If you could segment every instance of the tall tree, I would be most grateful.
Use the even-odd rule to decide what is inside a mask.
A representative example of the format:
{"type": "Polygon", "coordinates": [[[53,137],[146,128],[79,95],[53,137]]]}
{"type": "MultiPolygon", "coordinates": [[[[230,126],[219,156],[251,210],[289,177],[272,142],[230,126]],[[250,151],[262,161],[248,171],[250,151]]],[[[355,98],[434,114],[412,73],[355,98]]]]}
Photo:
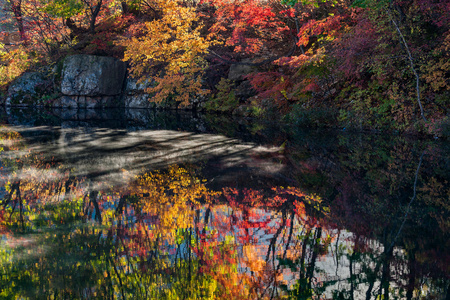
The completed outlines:
{"type": "Polygon", "coordinates": [[[20,35],[21,41],[25,42],[27,39],[26,33],[25,31],[24,20],[23,1],[21,0],[6,0],[7,4],[7,8],[13,15],[20,35]]]}
{"type": "Polygon", "coordinates": [[[200,32],[199,17],[195,12],[195,8],[182,5],[173,0],[157,0],[155,4],[155,10],[161,11],[161,18],[145,23],[145,36],[127,41],[127,49],[123,59],[130,61],[132,74],[142,80],[146,77],[151,77],[158,84],[147,91],[156,93],[154,101],[159,102],[170,97],[174,98],[183,105],[188,105],[190,95],[201,95],[207,93],[202,88],[202,73],[206,66],[206,62],[203,57],[212,43],[209,39],[202,37],[200,32]]]}

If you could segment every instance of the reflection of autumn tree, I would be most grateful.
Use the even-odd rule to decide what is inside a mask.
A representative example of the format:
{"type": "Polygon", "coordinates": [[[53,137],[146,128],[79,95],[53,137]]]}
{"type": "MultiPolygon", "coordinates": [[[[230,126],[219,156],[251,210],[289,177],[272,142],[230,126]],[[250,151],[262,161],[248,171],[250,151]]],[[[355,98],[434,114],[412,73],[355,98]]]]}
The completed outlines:
{"type": "Polygon", "coordinates": [[[185,169],[177,166],[173,166],[165,173],[156,172],[146,174],[138,178],[137,182],[131,186],[130,192],[140,197],[138,209],[147,217],[157,220],[152,234],[173,243],[178,229],[183,229],[192,228],[195,212],[194,207],[198,207],[201,201],[207,201],[214,194],[207,190],[204,182],[185,169]]]}
{"type": "Polygon", "coordinates": [[[15,214],[13,213],[18,212],[18,217],[23,231],[25,228],[25,223],[24,214],[29,215],[33,212],[39,211],[39,208],[43,206],[61,202],[68,198],[75,198],[82,194],[76,187],[80,180],[77,180],[71,175],[69,170],[65,170],[62,165],[54,161],[53,158],[47,158],[42,155],[31,152],[22,143],[20,134],[16,132],[5,129],[1,131],[0,139],[2,143],[6,148],[7,152],[2,159],[2,164],[9,170],[10,176],[2,176],[1,180],[5,188],[7,193],[5,197],[2,201],[2,215],[8,214],[10,221],[14,222],[15,214]],[[15,150],[13,154],[9,154],[11,150],[15,150]]]}
{"type": "MultiPolygon", "coordinates": [[[[163,172],[154,172],[141,176],[125,191],[121,191],[116,201],[116,214],[110,214],[112,226],[108,234],[115,242],[116,256],[123,259],[110,260],[108,264],[118,271],[113,273],[114,280],[120,283],[117,292],[124,293],[131,288],[140,295],[163,298],[173,295],[184,298],[189,298],[201,295],[212,298],[248,299],[279,297],[283,291],[279,288],[282,284],[283,270],[278,262],[280,256],[294,255],[289,245],[300,242],[299,237],[313,232],[309,240],[319,244],[311,248],[316,257],[310,263],[304,254],[304,267],[303,277],[312,276],[314,268],[314,260],[324,252],[319,243],[325,245],[330,237],[322,236],[322,229],[314,229],[318,220],[307,216],[306,210],[320,211],[320,198],[308,195],[295,188],[283,188],[279,187],[267,192],[248,189],[241,190],[226,188],[223,192],[224,205],[204,205],[205,201],[213,195],[190,170],[174,166],[163,172]],[[288,240],[287,247],[278,247],[288,240]],[[272,214],[273,208],[280,213],[272,214]],[[167,287],[167,282],[171,282],[171,288],[167,287]],[[120,270],[127,270],[123,274],[120,270]],[[207,282],[208,287],[203,286],[207,282]]],[[[100,202],[99,207],[106,207],[100,202]]]]}
{"type": "MultiPolygon", "coordinates": [[[[14,236],[9,241],[11,248],[0,248],[0,269],[15,285],[0,284],[8,297],[36,298],[37,293],[45,291],[46,297],[106,299],[110,298],[175,299],[277,299],[289,297],[300,299],[323,298],[359,299],[417,297],[421,281],[427,283],[429,297],[445,293],[448,283],[447,233],[442,232],[446,227],[448,189],[445,162],[432,147],[428,149],[419,169],[418,151],[403,144],[391,146],[380,143],[373,151],[369,143],[351,141],[358,145],[350,155],[345,141],[321,152],[312,143],[298,156],[286,149],[288,163],[295,164],[300,187],[223,188],[220,194],[210,191],[197,169],[177,166],[139,176],[126,187],[95,190],[85,181],[70,177],[70,172],[48,159],[28,152],[15,141],[21,137],[10,132],[10,138],[3,138],[2,164],[15,172],[18,183],[8,176],[9,190],[6,194],[11,212],[14,202],[23,199],[27,229],[33,235],[22,240],[14,236]],[[310,192],[315,182],[321,182],[320,197],[310,192]],[[414,183],[417,174],[417,195],[409,209],[414,183]],[[12,147],[25,155],[8,156],[12,147]],[[324,267],[324,262],[336,268],[335,273],[324,267]],[[26,289],[30,282],[35,290],[26,289]],[[310,181],[303,180],[309,176],[315,177],[310,181]]],[[[16,224],[4,222],[10,229],[20,222],[17,206],[12,219],[16,224]]]]}
{"type": "Polygon", "coordinates": [[[346,239],[350,246],[349,251],[342,254],[350,261],[350,275],[348,295],[356,296],[359,290],[363,289],[368,298],[380,295],[387,297],[394,287],[398,293],[416,294],[421,282],[432,282],[437,291],[429,291],[429,296],[442,294],[446,283],[440,283],[440,278],[448,273],[448,242],[446,224],[449,212],[446,202],[449,197],[448,176],[444,156],[434,144],[427,149],[422,161],[421,154],[426,145],[418,143],[413,144],[403,139],[398,139],[395,144],[387,140],[371,137],[361,137],[355,140],[342,135],[337,142],[325,146],[312,143],[289,155],[289,160],[299,172],[300,186],[306,183],[305,188],[311,188],[314,182],[320,183],[324,201],[330,205],[330,215],[326,227],[338,230],[346,229],[354,233],[353,239],[346,239]],[[400,255],[396,251],[397,247],[402,247],[407,255],[400,255]],[[376,239],[382,244],[373,245],[376,239]]]}
{"type": "MultiPolygon", "coordinates": [[[[23,239],[17,238],[11,239],[10,248],[0,247],[0,270],[7,279],[0,282],[0,294],[2,299],[94,299],[111,299],[116,292],[112,276],[115,270],[107,264],[115,258],[111,240],[102,237],[103,230],[99,228],[86,227],[81,221],[81,216],[83,209],[83,204],[81,200],[70,204],[59,205],[52,210],[47,210],[48,217],[58,220],[52,227],[46,226],[38,227],[40,234],[28,235],[23,239]],[[79,217],[70,219],[73,213],[77,213],[79,217]]],[[[41,222],[47,221],[43,217],[41,222]]]]}
{"type": "Polygon", "coordinates": [[[191,251],[191,244],[194,239],[194,218],[201,201],[207,201],[214,193],[207,191],[203,182],[185,169],[174,166],[166,172],[153,172],[140,177],[125,191],[120,194],[113,191],[90,191],[72,201],[54,203],[50,206],[42,202],[40,207],[43,211],[30,217],[30,221],[40,230],[45,230],[44,235],[30,242],[34,245],[53,245],[48,248],[42,246],[35,255],[23,255],[18,247],[12,253],[1,252],[0,267],[14,285],[12,287],[0,286],[7,296],[23,295],[32,298],[43,293],[49,297],[66,297],[82,298],[86,296],[97,299],[114,298],[120,295],[122,299],[139,297],[143,299],[166,298],[188,298],[203,294],[207,299],[214,290],[214,282],[198,273],[196,259],[191,251]],[[81,221],[82,215],[84,220],[90,217],[97,219],[102,225],[85,226],[81,221]],[[25,281],[37,288],[32,291],[27,291],[25,281]],[[70,232],[64,230],[65,226],[71,226],[70,232]],[[95,205],[94,211],[89,210],[95,205]],[[18,262],[12,263],[18,258],[18,262]]]}
{"type": "MultiPolygon", "coordinates": [[[[157,171],[140,176],[125,190],[119,191],[115,213],[110,215],[110,219],[104,222],[111,225],[108,234],[114,244],[116,258],[108,261],[108,265],[115,270],[111,275],[119,284],[117,292],[125,295],[127,290],[133,290],[133,295],[147,299],[162,298],[190,298],[196,295],[203,295],[208,298],[214,290],[214,283],[207,277],[198,272],[198,260],[191,251],[196,237],[195,231],[196,220],[201,203],[208,203],[215,193],[207,190],[203,181],[196,176],[195,171],[177,166],[172,166],[166,171],[157,171]]],[[[101,207],[106,207],[100,202],[101,207]]]]}
{"type": "MultiPolygon", "coordinates": [[[[367,279],[370,283],[367,296],[383,292],[385,298],[393,285],[405,290],[411,295],[419,288],[421,280],[433,280],[429,276],[427,271],[418,273],[419,267],[416,262],[412,263],[418,255],[434,261],[423,265],[433,266],[433,274],[439,278],[449,271],[447,260],[448,238],[441,234],[435,235],[438,228],[444,224],[440,222],[443,216],[448,216],[449,212],[442,204],[448,199],[448,188],[442,188],[435,182],[445,182],[446,178],[439,170],[443,166],[432,153],[423,155],[423,161],[418,149],[411,149],[400,144],[392,149],[388,155],[379,155],[383,148],[363,159],[359,159],[359,166],[348,164],[348,173],[354,176],[348,176],[341,188],[342,193],[337,199],[340,204],[344,204],[348,215],[350,209],[352,215],[359,216],[371,222],[355,219],[358,223],[366,224],[366,232],[359,230],[359,234],[378,239],[383,243],[385,250],[375,257],[377,261],[373,277],[367,279]],[[391,269],[403,264],[403,259],[397,260],[393,252],[394,245],[404,247],[408,254],[409,266],[415,273],[416,278],[412,279],[406,272],[399,272],[400,276],[395,276],[391,269]],[[376,281],[380,281],[381,286],[378,290],[374,286],[376,281]],[[432,249],[436,254],[431,255],[430,251],[425,249],[432,249]],[[430,174],[428,170],[433,170],[434,176],[430,174]],[[406,276],[408,284],[403,283],[406,276]],[[434,199],[427,203],[426,199],[434,199]],[[370,190],[369,195],[364,191],[370,190]],[[432,185],[434,190],[429,190],[432,185]]],[[[356,232],[362,227],[355,222],[349,229],[356,232]]],[[[349,222],[342,219],[349,227],[349,222]]],[[[430,291],[430,296],[435,292],[430,291]]]]}
{"type": "MultiPolygon", "coordinates": [[[[317,217],[324,217],[324,213],[328,213],[328,208],[321,206],[322,199],[315,195],[309,195],[296,188],[288,187],[290,188],[278,188],[274,190],[278,193],[274,198],[275,202],[292,203],[294,207],[290,217],[290,222],[285,222],[289,219],[283,218],[283,223],[290,223],[289,233],[287,239],[284,235],[280,240],[281,244],[285,245],[284,251],[281,249],[278,254],[275,254],[276,234],[271,242],[272,257],[278,259],[279,267],[289,268],[297,280],[291,288],[285,284],[280,285],[285,289],[290,290],[291,295],[298,299],[308,299],[314,296],[320,296],[322,291],[316,281],[316,276],[319,271],[316,267],[316,263],[319,258],[328,252],[328,247],[332,240],[326,229],[322,228],[317,217]]],[[[267,256],[269,259],[270,251],[270,247],[267,256]]]]}
{"type": "Polygon", "coordinates": [[[323,254],[322,248],[317,245],[328,243],[328,236],[322,236],[322,230],[319,226],[316,230],[317,220],[306,215],[306,210],[322,210],[319,197],[306,194],[296,188],[291,187],[285,188],[279,187],[267,192],[248,189],[237,189],[225,188],[223,193],[226,206],[219,206],[212,208],[211,213],[209,231],[202,235],[200,243],[196,249],[196,253],[205,261],[202,270],[215,279],[228,293],[228,297],[235,299],[267,299],[280,297],[284,292],[279,288],[283,286],[284,267],[283,263],[291,259],[292,265],[295,272],[299,271],[302,277],[312,276],[315,269],[314,263],[318,256],[323,254]],[[300,268],[295,260],[302,256],[296,249],[303,250],[302,264],[300,268]],[[316,247],[310,247],[306,237],[312,233],[310,240],[316,243],[316,247]],[[311,250],[311,261],[307,261],[306,249],[311,250]]]}

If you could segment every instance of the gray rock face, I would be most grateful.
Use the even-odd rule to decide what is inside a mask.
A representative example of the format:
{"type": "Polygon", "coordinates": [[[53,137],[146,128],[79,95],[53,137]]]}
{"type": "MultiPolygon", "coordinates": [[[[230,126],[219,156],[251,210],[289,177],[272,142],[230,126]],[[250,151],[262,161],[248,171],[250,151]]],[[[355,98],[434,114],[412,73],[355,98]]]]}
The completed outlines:
{"type": "Polygon", "coordinates": [[[145,80],[139,84],[137,79],[130,77],[129,76],[126,80],[126,87],[125,91],[127,95],[146,94],[146,89],[153,87],[156,85],[156,81],[149,79],[150,80],[145,80]]]}
{"type": "Polygon", "coordinates": [[[45,91],[46,87],[45,86],[48,82],[41,73],[35,72],[28,72],[30,73],[25,73],[19,77],[13,82],[10,85],[8,89],[8,96],[6,100],[6,105],[13,105],[24,106],[29,105],[34,103],[36,98],[45,91]]]}
{"type": "MultiPolygon", "coordinates": [[[[249,74],[257,70],[256,69],[255,67],[250,65],[236,64],[232,64],[229,69],[228,78],[229,80],[238,81],[244,80],[244,77],[249,74]]],[[[250,63],[253,62],[249,59],[245,59],[241,62],[244,63],[250,63]]]]}
{"type": "Polygon", "coordinates": [[[148,94],[136,94],[134,95],[126,95],[125,98],[125,107],[132,108],[142,108],[140,109],[148,108],[152,108],[154,105],[154,103],[150,102],[148,94]]]}
{"type": "Polygon", "coordinates": [[[89,55],[73,55],[65,59],[62,75],[61,90],[62,94],[72,96],[78,95],[83,96],[113,96],[121,94],[125,78],[126,68],[126,64],[120,60],[110,57],[104,57],[89,55]]]}
{"type": "Polygon", "coordinates": [[[124,107],[123,100],[121,96],[99,96],[95,97],[83,96],[63,96],[53,101],[53,107],[68,108],[91,109],[114,108],[120,107],[124,107]]]}
{"type": "Polygon", "coordinates": [[[71,97],[63,96],[61,99],[61,107],[70,108],[77,108],[78,106],[77,101],[71,97]]]}
{"type": "Polygon", "coordinates": [[[141,108],[139,109],[154,108],[156,103],[150,102],[151,94],[148,94],[146,90],[149,88],[154,87],[156,83],[151,79],[138,83],[138,80],[130,76],[126,79],[125,98],[124,96],[125,107],[132,108],[141,108]]]}

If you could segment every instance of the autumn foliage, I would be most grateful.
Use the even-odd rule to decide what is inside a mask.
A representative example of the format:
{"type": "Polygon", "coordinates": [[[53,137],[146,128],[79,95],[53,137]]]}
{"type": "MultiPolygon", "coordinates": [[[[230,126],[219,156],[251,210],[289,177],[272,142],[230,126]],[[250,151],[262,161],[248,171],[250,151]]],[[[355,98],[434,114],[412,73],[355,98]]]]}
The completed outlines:
{"type": "Polygon", "coordinates": [[[195,8],[181,6],[175,1],[169,0],[156,2],[156,8],[161,14],[160,18],[145,23],[144,36],[139,38],[133,38],[128,42],[124,59],[131,61],[133,76],[143,79],[147,76],[152,76],[157,83],[156,87],[148,89],[149,93],[156,92],[154,100],[158,102],[174,96],[186,106],[189,102],[189,98],[196,94],[203,94],[201,80],[203,71],[206,66],[206,61],[202,58],[211,44],[210,40],[200,35],[201,26],[199,22],[199,17],[195,12],[195,8]]]}
{"type": "Polygon", "coordinates": [[[95,1],[70,1],[10,0],[5,2],[2,23],[17,32],[24,48],[14,50],[17,45],[8,45],[2,51],[3,72],[0,84],[5,86],[23,71],[54,61],[68,54],[79,52],[100,55],[113,55],[129,62],[131,74],[140,81],[152,83],[147,91],[155,102],[168,101],[178,106],[190,106],[190,99],[210,95],[210,102],[205,105],[206,110],[232,111],[242,103],[266,112],[274,109],[288,115],[288,120],[301,119],[306,114],[332,107],[335,112],[327,116],[335,126],[424,132],[444,136],[443,127],[448,120],[449,79],[450,15],[448,0],[381,1],[367,0],[345,1],[301,0],[247,0],[241,1],[223,0],[181,1],[174,0],[128,1],[101,0],[95,1]],[[254,70],[245,77],[223,87],[232,64],[250,64],[254,70]],[[232,89],[241,85],[242,81],[249,83],[254,89],[243,98],[232,89]],[[26,48],[27,63],[19,64],[11,56],[25,56],[19,52],[26,48]]]}

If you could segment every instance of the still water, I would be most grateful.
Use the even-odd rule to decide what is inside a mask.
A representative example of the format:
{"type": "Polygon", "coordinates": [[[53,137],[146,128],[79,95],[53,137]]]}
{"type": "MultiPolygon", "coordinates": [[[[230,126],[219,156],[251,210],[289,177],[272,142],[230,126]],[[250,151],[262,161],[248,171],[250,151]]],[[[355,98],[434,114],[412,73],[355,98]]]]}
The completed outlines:
{"type": "Polygon", "coordinates": [[[416,140],[404,137],[280,127],[261,121],[237,119],[223,116],[173,112],[131,110],[113,111],[14,111],[1,111],[0,144],[0,299],[449,299],[450,267],[449,213],[450,205],[450,146],[448,142],[416,140]]]}

